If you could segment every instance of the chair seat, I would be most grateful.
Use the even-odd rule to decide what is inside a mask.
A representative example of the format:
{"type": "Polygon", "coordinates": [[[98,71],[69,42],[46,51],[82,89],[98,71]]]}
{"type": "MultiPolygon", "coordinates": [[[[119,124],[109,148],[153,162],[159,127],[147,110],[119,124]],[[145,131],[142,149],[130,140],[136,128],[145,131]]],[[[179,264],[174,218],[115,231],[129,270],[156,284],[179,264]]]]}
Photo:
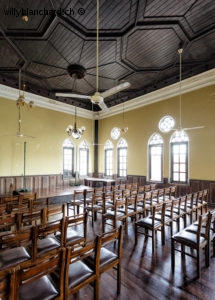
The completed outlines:
{"type": "MultiPolygon", "coordinates": [[[[138,226],[142,226],[150,228],[152,228],[152,225],[153,221],[151,217],[145,217],[147,218],[143,218],[137,221],[136,223],[138,226]]],[[[161,221],[159,220],[155,220],[154,225],[155,228],[160,226],[161,225],[161,221]]]]}
{"type": "Polygon", "coordinates": [[[25,284],[20,287],[19,290],[19,299],[26,300],[33,300],[44,299],[48,300],[55,299],[58,294],[59,294],[53,283],[53,281],[47,276],[43,276],[43,277],[25,284]]]}
{"type": "Polygon", "coordinates": [[[37,246],[37,250],[38,254],[42,254],[48,251],[50,251],[56,248],[60,247],[60,244],[56,238],[48,237],[47,238],[41,239],[38,240],[37,246]]]}
{"type": "MultiPolygon", "coordinates": [[[[197,242],[197,235],[195,233],[187,231],[188,230],[182,230],[182,231],[173,236],[174,240],[180,242],[180,241],[185,242],[191,245],[196,246],[197,242]]],[[[205,238],[201,236],[200,239],[200,244],[201,244],[207,240],[205,238]]]]}
{"type": "Polygon", "coordinates": [[[101,210],[102,206],[103,205],[96,204],[94,205],[92,206],[94,207],[89,206],[88,205],[87,210],[92,211],[92,210],[96,211],[97,210],[101,210]]]}
{"type": "Polygon", "coordinates": [[[81,239],[84,239],[84,236],[80,234],[76,231],[72,229],[68,229],[67,232],[66,241],[67,243],[71,242],[75,242],[77,239],[77,241],[81,239]]]}
{"type": "Polygon", "coordinates": [[[9,249],[1,250],[0,253],[0,270],[1,270],[14,266],[31,259],[31,256],[23,246],[18,247],[9,249]]]}
{"type": "Polygon", "coordinates": [[[69,269],[69,276],[68,274],[69,280],[68,287],[69,289],[73,288],[85,280],[93,274],[93,270],[89,268],[86,264],[81,261],[77,261],[77,262],[70,264],[69,269]]]}
{"type": "Polygon", "coordinates": [[[125,216],[125,213],[120,211],[117,211],[116,213],[113,211],[109,211],[102,216],[109,218],[114,218],[116,215],[117,219],[118,217],[122,217],[125,216]]]}

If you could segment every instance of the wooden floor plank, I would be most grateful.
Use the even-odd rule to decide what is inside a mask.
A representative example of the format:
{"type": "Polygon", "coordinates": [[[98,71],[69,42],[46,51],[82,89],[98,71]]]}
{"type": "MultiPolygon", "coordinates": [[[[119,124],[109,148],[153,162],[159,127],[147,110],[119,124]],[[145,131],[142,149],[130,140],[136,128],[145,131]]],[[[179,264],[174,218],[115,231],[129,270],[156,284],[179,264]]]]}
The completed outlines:
{"type": "MultiPolygon", "coordinates": [[[[163,300],[167,299],[172,300],[210,300],[215,299],[215,258],[211,258],[211,264],[209,268],[205,268],[204,259],[202,259],[202,275],[200,279],[196,279],[196,271],[195,260],[186,256],[186,263],[182,263],[181,258],[179,253],[176,254],[176,263],[174,277],[171,271],[171,237],[169,227],[166,231],[166,244],[162,247],[160,233],[157,234],[156,249],[154,255],[152,255],[151,241],[150,237],[146,243],[143,236],[139,236],[138,243],[135,247],[134,242],[134,225],[129,220],[129,229],[127,235],[124,233],[123,242],[122,277],[122,281],[121,292],[119,296],[116,295],[116,270],[111,270],[101,275],[100,286],[100,300],[112,299],[123,300],[155,300],[153,299],[163,300]]],[[[93,291],[90,286],[84,288],[75,296],[71,296],[70,299],[75,299],[79,300],[86,299],[93,299],[93,291]]],[[[91,220],[88,227],[89,231],[88,239],[93,238],[96,234],[101,232],[101,216],[99,215],[92,230],[91,220]]]]}

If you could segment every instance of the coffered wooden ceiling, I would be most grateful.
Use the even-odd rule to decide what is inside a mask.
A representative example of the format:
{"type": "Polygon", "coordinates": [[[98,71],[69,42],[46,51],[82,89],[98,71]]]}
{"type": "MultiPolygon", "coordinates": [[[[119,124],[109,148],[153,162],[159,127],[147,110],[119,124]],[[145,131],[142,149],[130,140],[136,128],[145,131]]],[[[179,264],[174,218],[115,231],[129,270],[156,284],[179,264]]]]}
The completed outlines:
{"type": "MultiPolygon", "coordinates": [[[[180,45],[184,48],[182,59],[182,79],[188,78],[211,69],[215,67],[215,0],[100,0],[99,45],[99,88],[100,92],[110,89],[123,81],[128,81],[132,84],[130,88],[105,99],[106,106],[111,107],[134,98],[151,92],[179,81],[179,56],[177,51],[180,45]]],[[[21,67],[23,80],[26,84],[26,91],[77,106],[89,110],[93,109],[90,100],[56,97],[54,92],[70,92],[87,95],[92,95],[96,90],[96,0],[33,0],[1,0],[0,5],[0,83],[12,87],[18,88],[18,71],[21,67]],[[68,74],[67,67],[72,64],[79,64],[87,70],[84,79],[74,79],[68,74]],[[28,15],[28,22],[22,19],[22,13],[28,15]]],[[[96,104],[93,110],[99,110],[96,104]]]]}

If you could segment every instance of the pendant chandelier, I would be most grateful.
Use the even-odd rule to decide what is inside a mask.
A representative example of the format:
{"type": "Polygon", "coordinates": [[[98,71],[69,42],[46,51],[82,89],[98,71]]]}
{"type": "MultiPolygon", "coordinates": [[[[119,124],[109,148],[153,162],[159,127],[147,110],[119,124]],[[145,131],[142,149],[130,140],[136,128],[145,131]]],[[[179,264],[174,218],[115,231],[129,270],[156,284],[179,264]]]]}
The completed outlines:
{"type": "Polygon", "coordinates": [[[127,133],[128,129],[128,128],[126,125],[124,128],[124,122],[125,124],[124,119],[125,119],[124,116],[124,104],[123,102],[123,106],[122,117],[123,121],[122,122],[123,126],[122,128],[116,127],[114,127],[111,131],[111,138],[115,140],[117,140],[120,136],[120,135],[122,136],[127,133]]]}
{"type": "Polygon", "coordinates": [[[28,109],[33,107],[34,103],[35,102],[31,101],[28,103],[26,102],[25,95],[25,84],[23,84],[23,88],[21,91],[21,69],[19,69],[19,96],[17,100],[16,99],[16,104],[18,108],[24,107],[28,108],[28,109]]]}
{"type": "Polygon", "coordinates": [[[77,114],[77,109],[75,106],[75,119],[74,126],[70,125],[67,127],[66,131],[69,136],[71,136],[76,139],[80,139],[82,136],[85,130],[85,127],[83,126],[80,128],[77,127],[77,120],[76,122],[77,114]]]}

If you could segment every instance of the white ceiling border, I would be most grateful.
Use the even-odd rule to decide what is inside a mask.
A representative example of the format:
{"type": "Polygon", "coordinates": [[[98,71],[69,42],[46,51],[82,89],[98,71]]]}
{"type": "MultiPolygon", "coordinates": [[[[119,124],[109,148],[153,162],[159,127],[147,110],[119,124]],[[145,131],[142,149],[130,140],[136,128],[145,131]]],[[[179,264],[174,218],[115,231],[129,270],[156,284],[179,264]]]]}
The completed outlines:
{"type": "MultiPolygon", "coordinates": [[[[146,105],[165,100],[178,95],[180,91],[179,86],[179,82],[174,84],[166,87],[144,95],[135,98],[124,103],[124,111],[128,111],[133,110],[146,105]]],[[[181,81],[181,92],[182,94],[186,93],[208,86],[215,84],[215,68],[197,75],[187,79],[181,81]]],[[[34,94],[25,91],[25,97],[27,102],[34,101],[35,106],[41,107],[65,113],[74,115],[74,106],[64,103],[45,97],[34,94]]],[[[0,84],[0,97],[16,101],[19,95],[19,90],[14,88],[9,87],[5,85],[0,84]]],[[[110,108],[108,112],[99,111],[99,119],[109,117],[118,114],[122,112],[122,104],[120,104],[110,108]]],[[[98,115],[98,112],[93,114],[91,111],[82,108],[78,108],[78,115],[82,117],[92,119],[93,115],[98,115]]]]}

